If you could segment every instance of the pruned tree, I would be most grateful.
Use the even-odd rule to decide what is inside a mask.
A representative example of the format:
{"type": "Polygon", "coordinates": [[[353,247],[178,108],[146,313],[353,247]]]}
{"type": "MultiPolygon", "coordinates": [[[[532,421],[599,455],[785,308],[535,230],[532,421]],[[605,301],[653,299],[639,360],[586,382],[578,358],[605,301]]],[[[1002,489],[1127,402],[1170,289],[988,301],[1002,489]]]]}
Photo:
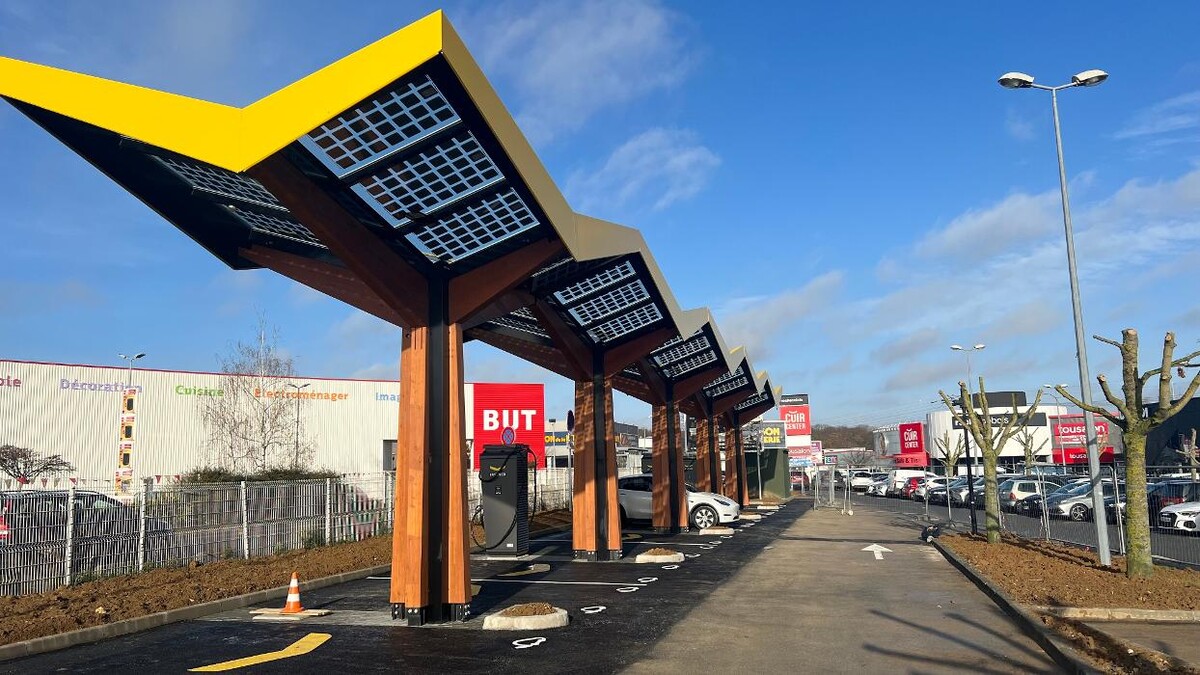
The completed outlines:
{"type": "Polygon", "coordinates": [[[960,401],[964,402],[960,410],[944,391],[938,391],[941,398],[955,419],[968,430],[980,450],[984,466],[985,526],[988,543],[998,543],[1000,539],[1001,524],[997,484],[997,465],[1000,452],[1021,427],[1026,425],[1040,403],[1041,391],[1037,393],[1033,402],[1024,413],[1018,412],[1015,397],[1007,414],[1002,416],[993,416],[990,410],[983,376],[979,378],[978,410],[973,404],[965,382],[960,381],[960,401]]]}
{"type": "Polygon", "coordinates": [[[866,466],[870,465],[876,457],[874,451],[869,448],[864,447],[860,448],[854,448],[838,454],[842,457],[844,457],[849,466],[853,467],[866,466]]]}
{"type": "Polygon", "coordinates": [[[1035,444],[1036,439],[1031,429],[1027,426],[1022,426],[1013,437],[1019,443],[1022,448],[1024,455],[1025,466],[1027,470],[1036,462],[1037,455],[1041,453],[1048,442],[1048,439],[1042,439],[1040,443],[1035,444]]]}
{"type": "Polygon", "coordinates": [[[28,448],[23,448],[9,444],[0,445],[0,471],[16,480],[20,490],[26,484],[39,477],[71,472],[75,470],[73,465],[59,455],[42,455],[28,448]]]}
{"type": "Polygon", "coordinates": [[[1188,436],[1180,449],[1176,450],[1176,453],[1181,455],[1191,469],[1191,478],[1193,481],[1200,480],[1200,447],[1197,447],[1197,429],[1191,428],[1188,436]]]}
{"type": "Polygon", "coordinates": [[[302,411],[308,402],[301,398],[299,389],[289,388],[288,378],[294,377],[294,361],[278,347],[278,330],[267,326],[265,319],[259,318],[256,341],[249,343],[239,341],[231,346],[228,354],[218,357],[221,373],[217,394],[199,397],[201,413],[217,456],[217,464],[237,470],[261,471],[273,466],[302,467],[311,453],[311,445],[303,437],[302,411]]]}
{"type": "Polygon", "coordinates": [[[1118,412],[1113,412],[1096,405],[1086,405],[1060,386],[1055,389],[1075,405],[1105,418],[1121,430],[1125,448],[1126,476],[1126,573],[1129,578],[1153,576],[1154,567],[1151,550],[1146,484],[1146,439],[1148,434],[1180,411],[1200,388],[1200,372],[1193,378],[1182,397],[1173,401],[1171,388],[1172,370],[1200,355],[1199,350],[1180,358],[1174,358],[1175,334],[1167,331],[1164,339],[1160,366],[1139,374],[1139,336],[1134,328],[1123,329],[1121,342],[1095,335],[1094,339],[1119,348],[1122,362],[1122,397],[1115,396],[1104,373],[1097,376],[1104,397],[1118,412]],[[1158,377],[1158,406],[1152,415],[1143,402],[1143,391],[1150,378],[1158,377]]]}
{"type": "Polygon", "coordinates": [[[946,469],[946,475],[951,476],[955,474],[957,464],[965,452],[965,447],[963,438],[959,435],[955,434],[955,441],[951,443],[951,435],[949,431],[944,431],[941,437],[934,439],[935,445],[941,452],[942,457],[941,460],[946,469]]]}

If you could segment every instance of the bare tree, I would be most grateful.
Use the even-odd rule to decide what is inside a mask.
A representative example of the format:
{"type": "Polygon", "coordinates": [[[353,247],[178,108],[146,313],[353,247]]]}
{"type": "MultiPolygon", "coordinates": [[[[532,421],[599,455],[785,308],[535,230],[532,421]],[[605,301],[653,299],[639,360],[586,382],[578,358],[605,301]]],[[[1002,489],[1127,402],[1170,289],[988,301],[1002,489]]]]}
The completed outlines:
{"type": "Polygon", "coordinates": [[[278,345],[278,331],[266,325],[265,319],[259,318],[256,341],[252,343],[238,342],[232,345],[228,354],[219,357],[221,371],[220,384],[214,395],[199,397],[202,415],[220,465],[236,469],[264,470],[274,465],[302,466],[311,451],[311,445],[302,439],[302,410],[308,402],[300,397],[300,390],[288,387],[288,378],[294,377],[294,364],[292,358],[282,353],[278,345]]]}
{"type": "Polygon", "coordinates": [[[28,448],[23,448],[8,444],[0,446],[0,472],[4,473],[17,481],[20,489],[26,484],[43,475],[52,475],[75,471],[74,466],[59,455],[41,455],[28,448]]]}
{"type": "Polygon", "coordinates": [[[1174,452],[1181,455],[1191,469],[1191,478],[1193,481],[1200,480],[1200,447],[1197,447],[1197,430],[1191,427],[1189,436],[1188,436],[1180,449],[1174,452]]]}
{"type": "Polygon", "coordinates": [[[1018,429],[1026,425],[1040,403],[1041,394],[1039,390],[1032,405],[1023,413],[1018,413],[1015,397],[1006,415],[993,416],[990,411],[983,377],[979,377],[979,410],[972,404],[967,404],[971,399],[965,382],[960,381],[960,401],[964,402],[961,411],[943,390],[938,393],[955,419],[970,432],[982,455],[984,467],[985,524],[988,543],[999,543],[1001,530],[997,480],[997,466],[999,454],[1018,429]]]}
{"type": "Polygon", "coordinates": [[[1094,339],[1119,348],[1122,360],[1122,398],[1115,396],[1104,373],[1097,377],[1105,399],[1117,409],[1116,413],[1094,405],[1086,405],[1059,386],[1056,390],[1075,405],[1105,418],[1122,430],[1125,449],[1126,473],[1126,575],[1131,578],[1152,576],[1154,569],[1150,543],[1149,514],[1146,490],[1146,440],[1148,433],[1179,412],[1200,388],[1200,372],[1193,378],[1183,396],[1172,402],[1171,382],[1173,369],[1200,355],[1199,350],[1178,359],[1174,359],[1175,334],[1167,331],[1164,339],[1160,366],[1140,374],[1138,360],[1139,338],[1136,329],[1123,329],[1121,342],[1093,335],[1094,339]],[[1143,389],[1152,377],[1158,377],[1158,407],[1152,415],[1143,403],[1143,389]]]}
{"type": "Polygon", "coordinates": [[[1013,437],[1021,446],[1024,453],[1025,466],[1027,471],[1036,461],[1036,456],[1042,452],[1049,439],[1042,439],[1040,443],[1035,445],[1035,439],[1032,430],[1027,426],[1023,426],[1013,437]]]}
{"type": "Polygon", "coordinates": [[[941,451],[942,457],[942,461],[946,469],[946,475],[951,476],[955,474],[957,464],[959,460],[965,452],[965,445],[963,439],[960,435],[956,434],[953,444],[951,442],[951,435],[949,431],[944,431],[941,437],[934,439],[936,447],[941,451]]]}
{"type": "Polygon", "coordinates": [[[853,448],[845,452],[839,453],[840,457],[844,457],[849,466],[853,467],[866,466],[870,465],[876,457],[875,453],[872,449],[863,447],[864,448],[853,448]]]}

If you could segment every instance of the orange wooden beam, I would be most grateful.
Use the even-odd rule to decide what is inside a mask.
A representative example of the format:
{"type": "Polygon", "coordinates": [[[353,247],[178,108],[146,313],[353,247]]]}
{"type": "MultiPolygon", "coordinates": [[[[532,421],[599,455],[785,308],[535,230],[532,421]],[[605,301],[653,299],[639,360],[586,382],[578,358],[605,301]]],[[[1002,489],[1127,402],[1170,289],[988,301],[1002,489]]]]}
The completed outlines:
{"type": "Polygon", "coordinates": [[[592,350],[566,323],[548,303],[538,300],[530,310],[537,317],[542,327],[549,335],[552,341],[561,353],[566,364],[576,374],[570,379],[583,380],[591,377],[593,370],[592,350]]]}
{"type": "Polygon", "coordinates": [[[604,351],[603,365],[605,374],[611,375],[623,369],[660,346],[667,340],[678,333],[672,328],[660,328],[604,351]]]}
{"type": "Polygon", "coordinates": [[[562,242],[555,238],[534,242],[508,254],[454,278],[450,282],[450,321],[456,323],[469,323],[472,317],[488,308],[494,301],[526,280],[552,260],[561,256],[565,250],[562,242]]]}

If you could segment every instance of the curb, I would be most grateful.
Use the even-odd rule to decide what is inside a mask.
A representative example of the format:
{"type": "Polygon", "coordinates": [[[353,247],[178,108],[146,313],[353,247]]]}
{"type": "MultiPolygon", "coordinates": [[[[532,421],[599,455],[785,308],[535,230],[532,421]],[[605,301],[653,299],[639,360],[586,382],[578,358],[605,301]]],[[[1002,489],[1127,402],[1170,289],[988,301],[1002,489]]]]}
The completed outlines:
{"type": "Polygon", "coordinates": [[[1106,608],[1034,606],[1036,611],[1061,618],[1101,622],[1108,621],[1112,622],[1121,621],[1162,623],[1200,623],[1200,611],[1178,610],[1156,610],[1137,608],[1106,608]]]}
{"type": "Polygon", "coordinates": [[[1039,645],[1053,661],[1068,672],[1089,675],[1100,672],[1082,658],[1076,650],[1068,645],[1067,641],[1048,628],[1035,616],[1006,595],[1003,591],[990,585],[980,573],[968,562],[962,559],[935,539],[932,544],[950,563],[958,569],[1006,613],[1018,626],[1025,633],[1039,645]]]}
{"type": "MultiPolygon", "coordinates": [[[[285,597],[288,591],[288,585],[266,589],[238,596],[187,606],[143,616],[14,643],[0,646],[0,662],[99,641],[237,608],[285,597]]],[[[313,579],[305,582],[305,588],[314,590],[383,573],[390,573],[390,564],[313,579]]]]}

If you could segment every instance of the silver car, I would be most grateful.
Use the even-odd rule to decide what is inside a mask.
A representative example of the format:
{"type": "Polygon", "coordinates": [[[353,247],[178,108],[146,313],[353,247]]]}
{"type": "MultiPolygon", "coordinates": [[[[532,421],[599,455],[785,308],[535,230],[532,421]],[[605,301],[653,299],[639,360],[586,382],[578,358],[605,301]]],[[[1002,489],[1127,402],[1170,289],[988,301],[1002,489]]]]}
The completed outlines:
{"type": "MultiPolygon", "coordinates": [[[[721,495],[707,492],[700,492],[690,485],[685,485],[687,492],[687,503],[690,526],[699,529],[736,522],[740,517],[740,506],[734,501],[721,495]]],[[[653,481],[651,473],[618,478],[618,494],[621,519],[649,520],[653,517],[652,494],[653,481]]]]}

